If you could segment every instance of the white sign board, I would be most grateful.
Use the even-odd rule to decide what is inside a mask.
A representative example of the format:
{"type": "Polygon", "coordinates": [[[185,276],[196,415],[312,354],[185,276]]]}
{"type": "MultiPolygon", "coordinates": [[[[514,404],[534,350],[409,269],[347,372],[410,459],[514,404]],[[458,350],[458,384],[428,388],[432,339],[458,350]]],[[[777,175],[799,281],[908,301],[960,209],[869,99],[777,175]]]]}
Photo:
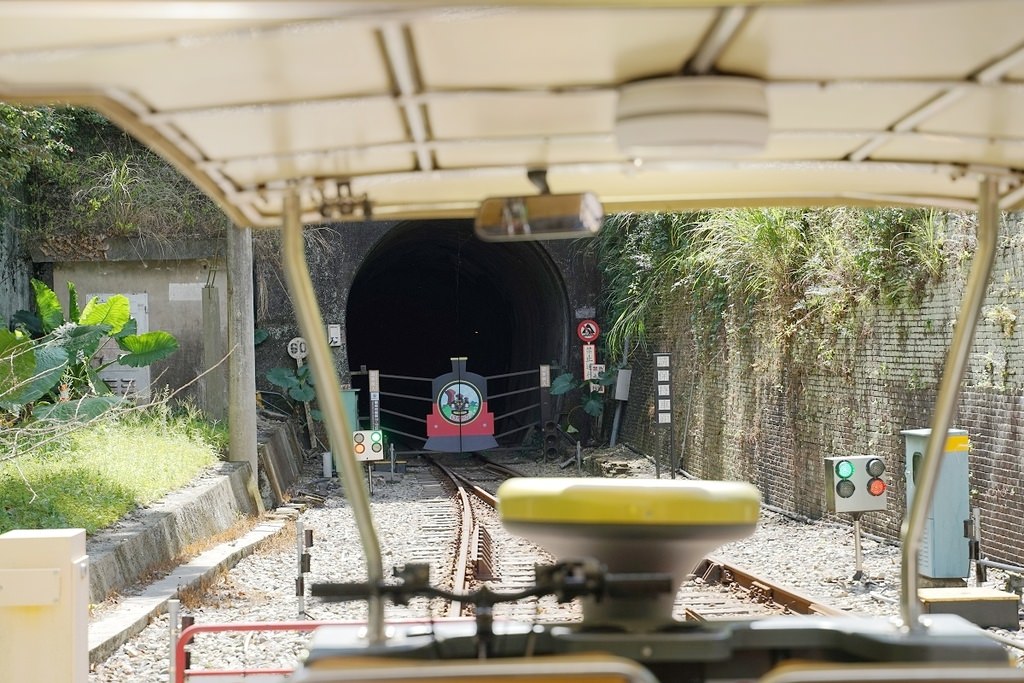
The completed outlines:
{"type": "Polygon", "coordinates": [[[596,361],[596,346],[593,344],[583,344],[583,379],[586,380],[593,379],[592,372],[592,368],[596,361]]]}
{"type": "MultiPolygon", "coordinates": [[[[591,367],[591,379],[599,379],[601,374],[605,371],[606,367],[605,364],[593,364],[591,367]]],[[[605,393],[606,387],[603,385],[595,383],[591,383],[591,390],[598,393],[605,393]]]]}
{"type": "Polygon", "coordinates": [[[655,388],[656,394],[657,424],[671,424],[672,420],[671,405],[671,381],[670,358],[669,354],[657,353],[654,357],[656,372],[656,381],[655,388]]]}
{"type": "Polygon", "coordinates": [[[341,347],[341,324],[327,324],[327,331],[328,345],[331,347],[341,347]]]}

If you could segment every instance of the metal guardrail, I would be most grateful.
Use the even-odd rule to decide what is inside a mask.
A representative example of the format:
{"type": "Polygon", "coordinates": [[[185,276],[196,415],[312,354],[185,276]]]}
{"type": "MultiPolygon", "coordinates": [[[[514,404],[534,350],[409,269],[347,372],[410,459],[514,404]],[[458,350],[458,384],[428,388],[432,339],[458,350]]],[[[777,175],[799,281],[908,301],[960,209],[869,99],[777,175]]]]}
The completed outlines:
{"type": "MultiPolygon", "coordinates": [[[[494,415],[495,429],[495,438],[500,439],[534,428],[540,428],[543,420],[541,399],[523,405],[522,397],[541,394],[540,373],[539,368],[498,374],[484,377],[488,383],[488,405],[494,415]]],[[[386,400],[403,401],[414,401],[432,404],[436,399],[431,393],[431,384],[435,378],[381,373],[379,378],[382,385],[379,393],[381,404],[379,412],[398,419],[397,425],[393,420],[385,430],[387,433],[413,439],[423,444],[428,440],[424,430],[415,434],[419,425],[427,425],[426,413],[416,414],[394,409],[394,402],[389,407],[386,400]],[[421,392],[416,386],[423,386],[427,389],[421,392]],[[383,388],[384,382],[388,382],[388,391],[383,388]]],[[[354,388],[367,390],[370,370],[362,369],[351,372],[354,388]]],[[[365,415],[360,417],[360,421],[370,419],[365,415]]]]}

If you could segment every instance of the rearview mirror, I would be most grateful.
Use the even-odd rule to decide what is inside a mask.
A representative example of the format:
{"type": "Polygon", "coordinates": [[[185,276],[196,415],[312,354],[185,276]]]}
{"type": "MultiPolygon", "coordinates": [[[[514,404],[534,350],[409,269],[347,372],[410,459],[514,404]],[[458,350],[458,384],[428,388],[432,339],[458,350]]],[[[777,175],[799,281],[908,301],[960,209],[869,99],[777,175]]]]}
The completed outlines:
{"type": "Polygon", "coordinates": [[[520,197],[489,198],[483,201],[477,213],[474,229],[478,238],[487,241],[523,241],[580,238],[592,236],[600,230],[604,217],[602,205],[594,193],[554,195],[539,195],[520,197]]]}

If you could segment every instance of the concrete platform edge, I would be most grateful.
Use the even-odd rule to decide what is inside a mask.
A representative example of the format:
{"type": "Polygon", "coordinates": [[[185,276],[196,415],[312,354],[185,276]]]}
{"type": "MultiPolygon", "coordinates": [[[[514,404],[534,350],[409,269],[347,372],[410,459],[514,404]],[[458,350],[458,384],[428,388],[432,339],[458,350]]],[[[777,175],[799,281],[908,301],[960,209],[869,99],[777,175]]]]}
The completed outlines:
{"type": "Polygon", "coordinates": [[[243,558],[252,553],[266,540],[281,532],[289,522],[299,514],[294,510],[279,511],[271,515],[242,537],[204,552],[188,563],[179,567],[162,579],[150,585],[138,595],[127,597],[114,609],[89,624],[88,633],[90,663],[101,662],[150,623],[151,619],[164,613],[169,600],[178,596],[180,591],[196,586],[215,577],[219,571],[232,567],[243,558]]]}

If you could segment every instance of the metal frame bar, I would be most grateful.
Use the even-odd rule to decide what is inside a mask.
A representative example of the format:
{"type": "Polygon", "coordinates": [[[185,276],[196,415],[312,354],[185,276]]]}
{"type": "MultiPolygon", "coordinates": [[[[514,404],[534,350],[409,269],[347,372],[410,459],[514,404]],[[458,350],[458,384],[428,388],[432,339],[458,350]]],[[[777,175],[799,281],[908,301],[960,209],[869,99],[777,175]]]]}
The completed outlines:
{"type": "Polygon", "coordinates": [[[953,421],[959,394],[985,297],[997,247],[1000,215],[997,179],[986,175],[981,181],[978,202],[977,245],[951,344],[949,348],[936,400],[926,452],[919,474],[915,497],[903,530],[901,578],[901,614],[904,626],[912,631],[922,630],[921,607],[918,597],[918,577],[919,553],[922,543],[926,518],[934,497],[948,431],[953,421]]]}
{"type": "MultiPolygon", "coordinates": [[[[293,187],[286,191],[284,205],[284,223],[282,232],[284,273],[290,295],[293,302],[300,332],[309,346],[309,361],[317,386],[324,390],[317,393],[345,494],[352,508],[366,560],[368,585],[373,586],[381,585],[384,580],[381,549],[370,511],[368,496],[349,436],[352,430],[342,403],[340,386],[333,365],[322,318],[305,259],[303,233],[297,189],[293,187]]],[[[375,644],[385,642],[383,597],[376,593],[368,599],[368,640],[375,644]]]]}
{"type": "Polygon", "coordinates": [[[523,376],[534,374],[538,372],[536,368],[526,370],[488,376],[484,377],[489,381],[492,380],[523,376]]]}
{"type": "MultiPolygon", "coordinates": [[[[392,410],[381,408],[379,412],[384,413],[412,421],[418,422],[424,424],[427,422],[425,418],[420,418],[403,413],[392,410]]],[[[396,431],[389,428],[387,431],[396,431]]]]}
{"type": "Polygon", "coordinates": [[[524,389],[517,389],[498,394],[488,394],[488,401],[492,401],[500,398],[537,391],[540,388],[538,384],[524,389]]]}

